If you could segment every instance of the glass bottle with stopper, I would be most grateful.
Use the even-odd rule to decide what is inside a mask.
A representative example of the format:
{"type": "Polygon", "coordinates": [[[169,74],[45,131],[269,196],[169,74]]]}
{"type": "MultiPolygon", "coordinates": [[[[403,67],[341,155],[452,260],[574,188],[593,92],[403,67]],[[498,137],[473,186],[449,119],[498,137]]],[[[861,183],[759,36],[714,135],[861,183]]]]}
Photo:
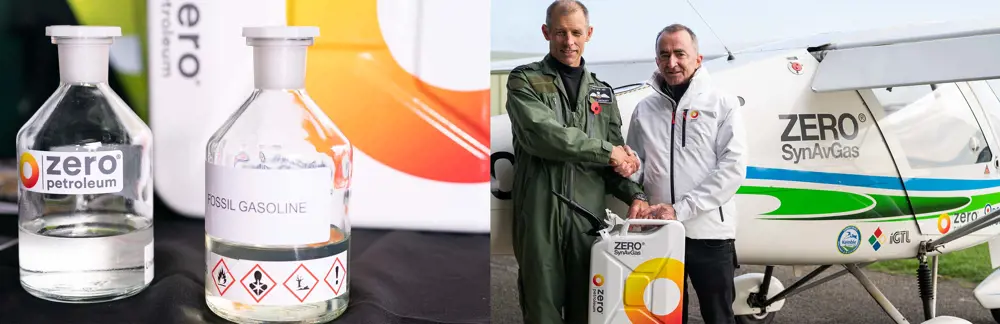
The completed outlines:
{"type": "Polygon", "coordinates": [[[352,167],[352,146],[348,140],[309,96],[305,89],[306,52],[320,32],[316,27],[247,27],[242,31],[253,51],[255,88],[247,99],[208,141],[206,163],[206,301],[210,309],[219,316],[234,322],[289,322],[322,323],[339,317],[349,304],[348,253],[350,233],[347,211],[347,203],[352,167]]]}
{"type": "Polygon", "coordinates": [[[114,38],[122,35],[119,27],[93,26],[50,26],[45,29],[58,49],[60,83],[58,88],[19,131],[16,139],[19,179],[19,259],[21,284],[30,294],[44,299],[63,302],[99,302],[124,298],[142,291],[153,280],[153,174],[151,169],[152,131],[108,85],[109,51],[114,38]]]}

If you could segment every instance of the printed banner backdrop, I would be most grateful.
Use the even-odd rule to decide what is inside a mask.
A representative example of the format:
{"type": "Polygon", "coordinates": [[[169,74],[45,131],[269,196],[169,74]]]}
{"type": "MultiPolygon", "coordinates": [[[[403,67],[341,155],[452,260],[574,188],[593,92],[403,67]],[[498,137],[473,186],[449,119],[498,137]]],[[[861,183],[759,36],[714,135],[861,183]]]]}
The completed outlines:
{"type": "Polygon", "coordinates": [[[489,1],[427,1],[395,0],[334,2],[318,0],[289,0],[288,25],[313,25],[321,27],[321,35],[309,52],[306,88],[312,97],[352,142],[356,148],[351,204],[352,221],[360,226],[380,226],[377,222],[382,218],[388,226],[489,232],[487,189],[489,185],[489,40],[489,22],[481,18],[489,16],[489,1]],[[385,203],[404,208],[385,209],[385,203]]]}
{"type": "Polygon", "coordinates": [[[487,191],[489,184],[489,37],[489,1],[441,1],[383,0],[334,1],[316,0],[259,1],[223,1],[191,0],[181,4],[163,0],[152,0],[147,9],[150,47],[150,115],[157,146],[155,150],[157,193],[170,207],[192,217],[204,217],[204,155],[207,139],[252,91],[252,51],[241,34],[243,26],[283,24],[320,27],[320,35],[308,52],[306,90],[355,146],[349,217],[354,227],[389,228],[487,233],[490,229],[487,191]],[[199,47],[193,47],[189,35],[199,35],[199,47]]]}

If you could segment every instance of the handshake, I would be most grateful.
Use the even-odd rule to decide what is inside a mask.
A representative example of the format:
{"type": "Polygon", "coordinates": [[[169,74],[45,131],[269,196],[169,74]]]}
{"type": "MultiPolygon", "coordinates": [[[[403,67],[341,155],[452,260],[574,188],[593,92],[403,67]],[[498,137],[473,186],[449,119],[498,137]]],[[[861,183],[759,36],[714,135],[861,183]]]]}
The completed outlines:
{"type": "Polygon", "coordinates": [[[611,157],[610,164],[618,174],[624,177],[629,177],[637,171],[640,165],[639,159],[631,148],[626,145],[624,146],[618,146],[614,147],[611,153],[611,157]]]}

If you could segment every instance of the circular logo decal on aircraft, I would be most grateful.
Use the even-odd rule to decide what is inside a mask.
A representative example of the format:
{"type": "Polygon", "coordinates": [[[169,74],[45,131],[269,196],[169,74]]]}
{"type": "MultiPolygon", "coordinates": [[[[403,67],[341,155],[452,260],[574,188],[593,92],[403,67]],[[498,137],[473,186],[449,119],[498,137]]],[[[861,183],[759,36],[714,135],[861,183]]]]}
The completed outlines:
{"type": "Polygon", "coordinates": [[[604,282],[604,277],[600,274],[596,274],[593,278],[592,280],[594,285],[598,287],[602,286],[604,282]]]}
{"type": "Polygon", "coordinates": [[[937,223],[937,227],[940,233],[944,234],[948,233],[951,227],[951,220],[950,216],[946,213],[944,213],[939,216],[937,223]]]}
{"type": "Polygon", "coordinates": [[[803,73],[803,66],[800,62],[794,61],[788,63],[788,67],[789,71],[793,73],[793,74],[800,75],[803,73]]]}
{"type": "Polygon", "coordinates": [[[839,252],[843,254],[850,254],[856,251],[860,245],[860,231],[857,227],[853,225],[849,225],[840,231],[838,236],[837,247],[839,252]]]}

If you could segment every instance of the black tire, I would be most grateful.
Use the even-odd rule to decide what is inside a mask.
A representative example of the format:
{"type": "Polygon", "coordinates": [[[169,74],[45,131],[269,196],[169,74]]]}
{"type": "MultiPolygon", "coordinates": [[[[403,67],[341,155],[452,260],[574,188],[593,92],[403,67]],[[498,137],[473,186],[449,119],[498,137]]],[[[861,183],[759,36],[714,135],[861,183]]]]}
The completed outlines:
{"type": "Polygon", "coordinates": [[[739,315],[735,316],[736,323],[741,324],[768,324],[772,322],[776,314],[777,313],[766,313],[762,315],[758,314],[744,315],[739,315]]]}
{"type": "Polygon", "coordinates": [[[990,312],[992,316],[997,323],[1000,323],[1000,309],[991,309],[990,312]]]}

